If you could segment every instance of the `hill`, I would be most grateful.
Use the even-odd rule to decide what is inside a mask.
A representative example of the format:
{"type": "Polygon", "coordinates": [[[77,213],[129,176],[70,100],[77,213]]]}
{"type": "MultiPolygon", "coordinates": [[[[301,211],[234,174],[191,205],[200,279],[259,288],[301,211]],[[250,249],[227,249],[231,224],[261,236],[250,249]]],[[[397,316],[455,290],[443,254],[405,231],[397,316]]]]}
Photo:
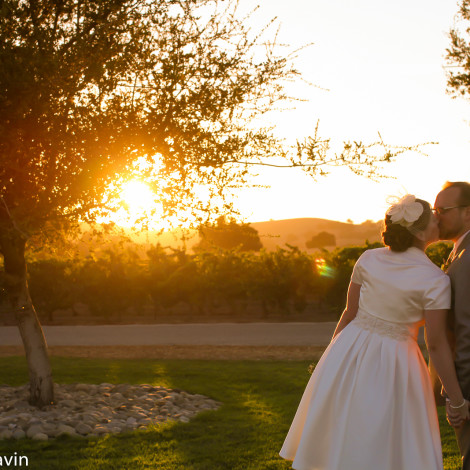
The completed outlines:
{"type": "MultiPolygon", "coordinates": [[[[316,251],[316,249],[307,249],[306,244],[312,237],[323,231],[332,234],[336,237],[336,247],[341,247],[355,245],[362,245],[365,241],[374,242],[381,240],[382,222],[365,221],[361,224],[348,223],[318,218],[297,218],[293,219],[274,220],[250,223],[252,227],[258,231],[263,247],[270,251],[288,244],[308,252],[316,251]]],[[[144,231],[136,233],[125,229],[120,229],[113,233],[108,233],[98,237],[94,236],[92,231],[84,225],[82,235],[78,240],[74,240],[73,244],[80,254],[86,255],[93,251],[97,253],[117,244],[123,246],[130,246],[144,257],[149,246],[159,243],[164,247],[181,248],[185,245],[187,250],[191,251],[194,246],[199,243],[198,230],[183,230],[179,228],[161,233],[150,231],[144,231]]],[[[335,246],[325,246],[329,250],[333,250],[335,246]]]]}
{"type": "MultiPolygon", "coordinates": [[[[269,250],[273,250],[278,246],[283,247],[287,244],[296,246],[307,252],[306,242],[319,233],[324,231],[333,234],[336,238],[336,246],[361,245],[367,240],[374,242],[381,240],[382,222],[366,221],[360,224],[347,223],[318,218],[298,218],[294,219],[275,220],[251,223],[250,225],[258,231],[264,247],[269,250]]],[[[181,240],[182,231],[177,229],[159,235],[148,233],[148,241],[153,244],[158,242],[164,246],[181,247],[183,244],[181,240]]],[[[200,241],[196,230],[185,232],[186,246],[189,250],[200,241]]],[[[142,234],[139,242],[144,242],[142,234]]],[[[325,247],[331,249],[335,247],[325,247]]]]}
{"type": "Polygon", "coordinates": [[[251,226],[257,230],[266,249],[270,250],[278,246],[284,246],[286,243],[297,246],[303,250],[310,251],[306,249],[306,242],[316,235],[321,232],[327,232],[336,236],[336,246],[360,245],[364,243],[366,239],[372,242],[381,241],[382,222],[367,221],[360,224],[347,223],[317,218],[298,218],[296,219],[275,220],[263,222],[252,223],[251,226]]]}

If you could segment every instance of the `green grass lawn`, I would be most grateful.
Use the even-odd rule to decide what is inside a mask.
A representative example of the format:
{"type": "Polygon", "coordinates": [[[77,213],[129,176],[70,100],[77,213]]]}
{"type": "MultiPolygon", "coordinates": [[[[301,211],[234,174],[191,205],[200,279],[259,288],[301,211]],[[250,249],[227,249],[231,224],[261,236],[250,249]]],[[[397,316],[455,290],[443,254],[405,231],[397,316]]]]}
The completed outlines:
{"type": "MultiPolygon", "coordinates": [[[[309,362],[251,361],[130,360],[109,360],[66,358],[52,358],[54,378],[59,383],[146,383],[181,389],[206,395],[223,403],[219,410],[201,413],[189,423],[169,423],[143,431],[96,438],[61,438],[47,442],[27,441],[0,441],[0,456],[25,455],[29,460],[29,468],[42,470],[91,469],[115,470],[122,469],[144,469],[173,470],[182,469],[215,470],[220,469],[235,470],[288,469],[291,465],[281,459],[278,454],[309,376],[307,372],[309,362]]],[[[0,358],[0,383],[20,385],[26,382],[27,370],[24,358],[0,358]]],[[[453,433],[440,410],[441,431],[443,439],[444,465],[445,470],[459,470],[459,457],[453,433]]]]}

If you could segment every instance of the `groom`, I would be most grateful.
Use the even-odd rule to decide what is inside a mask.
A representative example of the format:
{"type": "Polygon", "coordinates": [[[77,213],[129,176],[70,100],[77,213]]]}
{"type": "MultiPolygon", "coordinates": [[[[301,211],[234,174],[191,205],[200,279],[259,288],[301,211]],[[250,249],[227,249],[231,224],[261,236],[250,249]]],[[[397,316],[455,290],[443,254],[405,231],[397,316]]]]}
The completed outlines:
{"type": "MultiPolygon", "coordinates": [[[[450,278],[452,289],[452,307],[448,321],[449,334],[455,354],[455,363],[458,379],[464,396],[468,401],[470,397],[470,184],[466,182],[448,182],[438,194],[435,201],[434,210],[438,217],[439,222],[440,240],[453,240],[454,247],[449,257],[446,271],[450,278]]],[[[459,423],[452,414],[452,410],[447,406],[447,415],[450,423],[454,426],[463,461],[463,470],[470,470],[470,421],[459,423]]]]}

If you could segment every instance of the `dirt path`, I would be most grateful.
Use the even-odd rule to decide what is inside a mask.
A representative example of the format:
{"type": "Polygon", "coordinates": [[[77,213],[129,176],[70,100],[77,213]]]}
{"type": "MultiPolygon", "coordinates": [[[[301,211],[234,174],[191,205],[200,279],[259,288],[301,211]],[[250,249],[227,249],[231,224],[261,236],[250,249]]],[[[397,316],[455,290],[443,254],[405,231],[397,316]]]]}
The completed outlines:
{"type": "MultiPolygon", "coordinates": [[[[336,324],[331,322],[319,323],[294,323],[202,323],[193,324],[117,325],[44,326],[43,330],[49,346],[156,346],[261,346],[265,347],[276,346],[327,346],[331,338],[336,324]]],[[[17,327],[5,326],[0,328],[0,346],[22,346],[22,341],[17,327]]]]}
{"type": "MultiPolygon", "coordinates": [[[[138,358],[153,359],[183,359],[208,360],[318,360],[326,346],[230,346],[196,345],[189,346],[179,345],[163,346],[154,345],[150,346],[49,346],[50,356],[84,357],[89,358],[99,358],[134,359],[138,358]]],[[[24,350],[22,346],[0,346],[0,356],[11,356],[24,355],[24,350]]]]}

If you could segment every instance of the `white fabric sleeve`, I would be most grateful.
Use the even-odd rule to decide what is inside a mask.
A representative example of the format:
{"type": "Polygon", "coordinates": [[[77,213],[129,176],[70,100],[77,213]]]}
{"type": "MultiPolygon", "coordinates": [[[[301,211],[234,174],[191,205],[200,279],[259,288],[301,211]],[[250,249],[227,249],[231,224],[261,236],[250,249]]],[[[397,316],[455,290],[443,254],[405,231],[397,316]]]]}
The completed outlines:
{"type": "Polygon", "coordinates": [[[354,266],[351,278],[351,282],[353,282],[357,284],[362,284],[363,282],[364,270],[363,262],[364,260],[364,256],[367,251],[360,256],[356,262],[355,266],[354,266]]]}
{"type": "Polygon", "coordinates": [[[451,305],[451,292],[450,279],[447,275],[443,274],[440,276],[436,277],[436,279],[428,285],[424,293],[424,309],[427,310],[450,309],[451,305]]]}

